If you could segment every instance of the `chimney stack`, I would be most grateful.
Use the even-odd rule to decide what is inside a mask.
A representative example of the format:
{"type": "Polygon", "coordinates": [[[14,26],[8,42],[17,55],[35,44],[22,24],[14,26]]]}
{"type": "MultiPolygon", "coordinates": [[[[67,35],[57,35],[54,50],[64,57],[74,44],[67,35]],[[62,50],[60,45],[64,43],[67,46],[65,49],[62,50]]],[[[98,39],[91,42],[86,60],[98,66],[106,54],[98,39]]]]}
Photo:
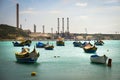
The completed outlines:
{"type": "Polygon", "coordinates": [[[22,24],[20,24],[20,29],[22,29],[22,24]]]}
{"type": "Polygon", "coordinates": [[[34,33],[36,33],[36,25],[34,23],[34,33]]]}
{"type": "Polygon", "coordinates": [[[45,26],[43,24],[42,28],[43,26],[43,35],[45,32],[45,26]]]}
{"type": "Polygon", "coordinates": [[[51,32],[53,35],[53,28],[51,28],[51,32]]]}
{"type": "Polygon", "coordinates": [[[62,33],[64,33],[64,18],[62,18],[62,33]]]}
{"type": "Polygon", "coordinates": [[[67,31],[69,34],[69,18],[67,16],[67,31]]]}
{"type": "Polygon", "coordinates": [[[59,33],[60,26],[59,22],[60,22],[58,17],[58,35],[59,33]]]}
{"type": "Polygon", "coordinates": [[[16,25],[18,29],[19,27],[19,4],[17,2],[16,7],[16,25]]]}

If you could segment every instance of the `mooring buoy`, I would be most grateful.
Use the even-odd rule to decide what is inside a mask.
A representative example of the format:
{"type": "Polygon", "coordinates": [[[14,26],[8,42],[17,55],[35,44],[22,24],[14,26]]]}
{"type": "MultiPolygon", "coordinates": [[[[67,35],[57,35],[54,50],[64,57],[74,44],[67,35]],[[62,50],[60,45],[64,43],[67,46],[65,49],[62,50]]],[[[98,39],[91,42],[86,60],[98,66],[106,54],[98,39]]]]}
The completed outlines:
{"type": "Polygon", "coordinates": [[[36,72],[31,72],[31,76],[36,76],[36,72]]]}
{"type": "Polygon", "coordinates": [[[111,67],[112,65],[112,59],[109,59],[108,62],[108,66],[111,67]]]}

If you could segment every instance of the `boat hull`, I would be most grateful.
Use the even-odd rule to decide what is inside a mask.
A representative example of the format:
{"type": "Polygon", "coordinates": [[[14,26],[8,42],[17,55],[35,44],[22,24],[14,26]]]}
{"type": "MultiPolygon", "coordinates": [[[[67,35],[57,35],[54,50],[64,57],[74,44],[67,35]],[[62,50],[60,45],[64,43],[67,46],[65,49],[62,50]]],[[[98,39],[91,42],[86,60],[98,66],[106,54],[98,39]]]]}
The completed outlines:
{"type": "Polygon", "coordinates": [[[99,42],[99,40],[97,41],[93,44],[100,46],[101,46],[105,43],[104,42],[100,40],[99,42]]]}
{"type": "Polygon", "coordinates": [[[107,59],[108,58],[104,55],[105,56],[94,56],[96,55],[92,56],[91,55],[90,59],[92,63],[98,63],[105,64],[107,59]]]}
{"type": "Polygon", "coordinates": [[[56,44],[58,46],[65,46],[64,42],[62,41],[57,41],[56,44]]]}
{"type": "Polygon", "coordinates": [[[103,44],[104,43],[96,42],[95,45],[102,46],[103,44]]]}
{"type": "Polygon", "coordinates": [[[29,46],[31,45],[31,41],[30,40],[26,40],[26,41],[21,43],[17,42],[12,42],[14,46],[14,47],[18,47],[29,46]]]}
{"type": "Polygon", "coordinates": [[[83,48],[86,53],[94,53],[98,50],[96,49],[98,48],[95,47],[87,49],[83,48]]]}
{"type": "Polygon", "coordinates": [[[17,47],[15,46],[21,47],[25,45],[19,43],[13,42],[12,42],[15,47],[17,47]]]}
{"type": "Polygon", "coordinates": [[[38,58],[16,58],[17,60],[17,62],[24,63],[35,63],[36,62],[38,58]]]}
{"type": "Polygon", "coordinates": [[[54,47],[45,47],[46,50],[53,50],[54,47]]]}
{"type": "Polygon", "coordinates": [[[22,48],[22,50],[19,54],[18,52],[16,53],[15,54],[17,61],[17,62],[26,63],[32,63],[36,62],[39,56],[40,56],[39,51],[37,54],[36,48],[35,50],[35,46],[32,52],[29,52],[29,48],[22,48]]]}
{"type": "Polygon", "coordinates": [[[53,50],[53,48],[44,48],[47,50],[53,50]]]}
{"type": "Polygon", "coordinates": [[[36,47],[39,48],[44,48],[46,45],[47,44],[41,43],[36,43],[36,47]]]}
{"type": "Polygon", "coordinates": [[[73,42],[74,47],[81,47],[82,43],[78,42],[73,42]]]}

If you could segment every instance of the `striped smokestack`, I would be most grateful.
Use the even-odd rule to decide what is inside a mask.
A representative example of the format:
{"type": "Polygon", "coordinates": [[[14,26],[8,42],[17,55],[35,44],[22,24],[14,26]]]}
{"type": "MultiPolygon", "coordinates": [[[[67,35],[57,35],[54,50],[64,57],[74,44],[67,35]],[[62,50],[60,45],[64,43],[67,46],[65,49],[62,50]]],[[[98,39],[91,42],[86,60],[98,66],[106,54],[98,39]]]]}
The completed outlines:
{"type": "Polygon", "coordinates": [[[17,2],[16,7],[16,25],[18,29],[19,27],[19,4],[17,2]]]}

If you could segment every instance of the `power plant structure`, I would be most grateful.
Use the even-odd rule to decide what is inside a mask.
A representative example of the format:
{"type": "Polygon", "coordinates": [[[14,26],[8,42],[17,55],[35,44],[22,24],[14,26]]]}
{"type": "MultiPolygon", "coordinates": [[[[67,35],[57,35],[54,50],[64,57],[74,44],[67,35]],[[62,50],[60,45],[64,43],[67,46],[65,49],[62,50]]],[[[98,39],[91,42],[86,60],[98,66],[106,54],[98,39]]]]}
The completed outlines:
{"type": "Polygon", "coordinates": [[[43,35],[45,32],[45,26],[44,25],[42,26],[43,30],[43,35]]]}
{"type": "Polygon", "coordinates": [[[67,33],[69,33],[69,18],[67,16],[67,33]]]}
{"type": "MultiPolygon", "coordinates": [[[[69,30],[69,17],[65,18],[63,17],[61,18],[57,18],[57,24],[58,22],[57,26],[57,30],[56,33],[57,31],[57,36],[65,37],[69,38],[68,37],[70,33],[69,30]],[[65,28],[65,25],[67,27],[65,28]],[[67,29],[68,30],[64,30],[66,29],[67,29]],[[61,29],[61,30],[60,31],[60,29],[61,29]]],[[[19,3],[17,3],[16,6],[16,27],[19,28],[23,29],[22,28],[22,26],[20,23],[20,28],[19,25],[19,3]]],[[[45,26],[44,25],[42,26],[43,32],[42,32],[44,35],[45,31],[45,26]]],[[[34,29],[33,30],[35,34],[36,32],[36,26],[34,23],[34,29]]],[[[53,28],[51,28],[51,32],[53,35],[53,28]]]]}
{"type": "Polygon", "coordinates": [[[16,27],[19,28],[19,4],[17,2],[16,7],[16,27]]]}
{"type": "Polygon", "coordinates": [[[34,33],[36,33],[36,25],[34,23],[34,33]]]}
{"type": "Polygon", "coordinates": [[[58,27],[57,27],[58,29],[57,30],[59,30],[57,31],[58,36],[66,37],[69,36],[69,18],[67,17],[67,20],[66,21],[67,21],[66,26],[68,27],[66,28],[67,30],[65,31],[65,24],[64,23],[65,23],[65,18],[61,18],[62,20],[61,20],[62,25],[61,26],[62,27],[62,30],[60,31],[60,18],[57,18],[58,21],[57,22],[58,22],[58,27]],[[61,32],[61,33],[60,33],[61,32]]]}
{"type": "Polygon", "coordinates": [[[20,29],[22,29],[22,24],[20,24],[20,29]]]}
{"type": "Polygon", "coordinates": [[[53,28],[51,28],[51,32],[53,35],[53,28]]]}
{"type": "Polygon", "coordinates": [[[62,18],[62,32],[64,35],[64,18],[62,18]]]}
{"type": "Polygon", "coordinates": [[[57,32],[59,35],[60,26],[59,22],[60,24],[59,18],[57,18],[58,20],[58,32],[57,32]]]}

